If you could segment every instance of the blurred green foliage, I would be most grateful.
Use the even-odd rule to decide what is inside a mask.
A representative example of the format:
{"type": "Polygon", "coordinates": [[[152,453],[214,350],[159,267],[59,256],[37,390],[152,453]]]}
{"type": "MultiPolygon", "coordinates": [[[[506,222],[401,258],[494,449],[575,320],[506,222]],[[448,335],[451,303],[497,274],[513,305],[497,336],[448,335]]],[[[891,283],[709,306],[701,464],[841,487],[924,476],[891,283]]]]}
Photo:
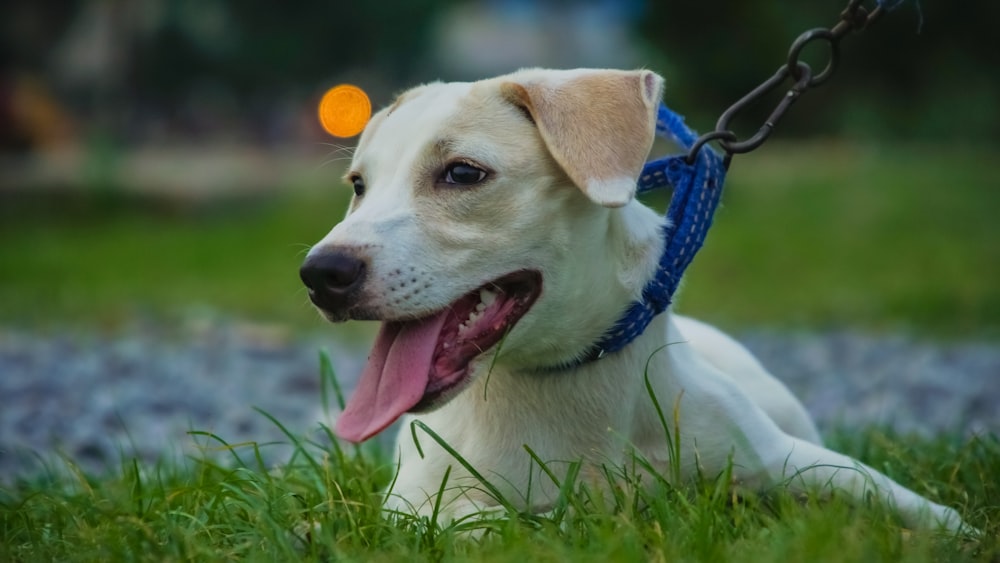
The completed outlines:
{"type": "MultiPolygon", "coordinates": [[[[803,97],[794,110],[794,117],[781,122],[780,135],[844,135],[873,138],[995,142],[1000,133],[1000,51],[996,46],[995,27],[1000,18],[1000,3],[984,1],[910,1],[885,14],[866,30],[843,38],[841,66],[829,83],[803,97]]],[[[807,29],[834,26],[846,0],[814,2],[717,0],[712,2],[651,2],[639,28],[650,47],[651,67],[668,75],[667,102],[691,115],[690,121],[705,130],[723,109],[770,75],[784,62],[792,40],[807,29]]],[[[821,43],[806,49],[802,56],[817,71],[827,63],[827,49],[821,43]]],[[[753,132],[774,105],[765,103],[742,121],[743,131],[753,132]]]]}
{"type": "Polygon", "coordinates": [[[420,79],[411,72],[412,61],[427,45],[435,15],[442,8],[455,2],[447,0],[418,0],[367,2],[297,2],[278,5],[264,0],[199,0],[164,2],[169,11],[159,28],[142,43],[135,78],[142,95],[168,101],[184,94],[200,81],[209,80],[229,86],[239,97],[263,98],[280,94],[284,89],[298,85],[314,87],[317,80],[348,68],[371,67],[398,81],[407,82],[420,79]]]}
{"type": "MultiPolygon", "coordinates": [[[[78,111],[104,113],[103,120],[124,135],[135,129],[134,115],[153,111],[172,121],[183,121],[201,105],[213,113],[264,121],[275,106],[305,103],[336,79],[359,79],[386,96],[394,89],[437,78],[449,78],[430,52],[444,14],[465,2],[457,0],[383,0],[379,2],[301,2],[277,4],[260,0],[163,0],[140,3],[104,2],[118,52],[111,83],[71,86],[59,78],[54,56],[61,39],[79,31],[95,3],[88,0],[12,1],[4,11],[0,66],[4,74],[42,73],[78,111]]],[[[831,83],[802,100],[794,118],[781,124],[782,135],[834,135],[959,140],[994,143],[1000,130],[1000,50],[995,47],[994,27],[1000,19],[1000,3],[981,0],[919,3],[911,0],[881,18],[867,31],[845,38],[841,68],[831,83]]],[[[772,73],[783,62],[792,39],[809,28],[833,26],[847,1],[797,2],[790,0],[683,2],[634,1],[628,17],[640,52],[637,63],[668,76],[668,101],[700,129],[708,129],[723,109],[772,73]]],[[[533,4],[524,0],[480,1],[513,13],[533,4]]],[[[555,4],[568,15],[581,6],[602,4],[602,0],[564,0],[555,4]]],[[[753,131],[770,107],[760,107],[739,125],[753,131]]],[[[808,48],[804,56],[816,66],[825,64],[825,47],[808,48]]],[[[576,66],[593,66],[580,59],[576,66]]]]}

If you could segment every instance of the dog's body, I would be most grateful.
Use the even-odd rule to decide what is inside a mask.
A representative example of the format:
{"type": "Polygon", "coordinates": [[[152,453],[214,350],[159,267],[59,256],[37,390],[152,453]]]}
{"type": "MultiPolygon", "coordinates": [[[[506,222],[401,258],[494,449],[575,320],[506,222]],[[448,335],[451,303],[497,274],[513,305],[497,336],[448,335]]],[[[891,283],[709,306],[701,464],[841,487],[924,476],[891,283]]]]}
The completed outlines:
{"type": "MultiPolygon", "coordinates": [[[[526,453],[526,445],[558,475],[575,461],[584,461],[583,477],[598,482],[600,465],[622,466],[633,450],[664,476],[672,475],[672,450],[660,414],[679,430],[680,475],[717,475],[731,463],[736,482],[751,489],[784,482],[793,491],[833,486],[860,501],[871,490],[896,507],[909,526],[958,528],[963,524],[957,512],[927,500],[859,462],[824,448],[803,406],[740,345],[710,326],[666,312],[623,350],[594,361],[578,362],[641,292],[655,270],[662,248],[663,218],[633,199],[636,178],[651,146],[662,80],[652,72],[531,70],[477,83],[430,84],[409,91],[373,118],[359,142],[348,176],[357,194],[344,221],[312,249],[301,273],[313,300],[329,320],[364,319],[385,321],[355,395],[338,422],[337,433],[355,442],[369,438],[402,415],[419,418],[522,510],[546,511],[558,490],[526,453]],[[646,381],[663,410],[657,412],[646,381]]],[[[420,432],[421,456],[406,425],[398,440],[399,475],[385,503],[391,509],[428,514],[438,501],[446,514],[457,517],[497,507],[497,503],[444,448],[420,432]],[[447,468],[451,476],[438,499],[447,468]]]]}

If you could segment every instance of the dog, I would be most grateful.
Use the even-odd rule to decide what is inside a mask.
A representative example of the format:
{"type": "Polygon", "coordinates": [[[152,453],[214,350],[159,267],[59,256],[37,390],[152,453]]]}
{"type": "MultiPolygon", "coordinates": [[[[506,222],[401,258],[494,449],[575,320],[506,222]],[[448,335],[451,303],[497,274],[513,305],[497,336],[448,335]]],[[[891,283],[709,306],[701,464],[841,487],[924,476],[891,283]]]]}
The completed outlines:
{"type": "Polygon", "coordinates": [[[354,443],[369,439],[399,419],[422,422],[468,464],[461,463],[441,443],[402,431],[397,441],[398,475],[384,502],[385,510],[429,515],[437,511],[452,519],[504,511],[497,492],[521,511],[543,513],[554,505],[560,490],[526,450],[525,445],[559,477],[579,461],[583,478],[598,481],[602,464],[624,465],[631,451],[662,475],[683,479],[731,470],[740,487],[761,489],[783,483],[793,493],[833,488],[860,504],[872,494],[895,508],[909,528],[961,530],[964,524],[956,510],[932,502],[860,462],[826,448],[803,405],[740,344],[713,327],[666,310],[624,349],[593,360],[586,355],[652,278],[663,248],[664,218],[634,199],[637,179],[652,146],[664,79],[650,71],[529,69],[472,83],[431,83],[408,90],[372,118],[358,141],[346,180],[355,190],[346,217],[310,250],[299,272],[312,302],[329,321],[376,320],[382,323],[360,381],[335,426],[337,435],[354,443]],[[661,415],[676,423],[677,435],[668,440],[661,415]],[[492,481],[493,491],[485,489],[468,467],[492,481]]]}

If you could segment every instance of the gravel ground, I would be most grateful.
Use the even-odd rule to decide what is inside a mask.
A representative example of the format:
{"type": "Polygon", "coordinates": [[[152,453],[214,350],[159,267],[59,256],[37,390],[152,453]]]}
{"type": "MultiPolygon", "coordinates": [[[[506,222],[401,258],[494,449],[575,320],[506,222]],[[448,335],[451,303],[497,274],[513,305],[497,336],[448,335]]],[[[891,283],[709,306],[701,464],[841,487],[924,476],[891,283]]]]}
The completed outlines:
{"type": "MultiPolygon", "coordinates": [[[[323,341],[323,337],[295,338],[280,330],[232,322],[211,321],[167,333],[160,327],[139,325],[113,335],[72,333],[47,334],[0,327],[0,482],[37,469],[42,462],[60,452],[90,471],[118,465],[123,453],[151,460],[159,457],[195,453],[217,442],[187,435],[189,430],[210,431],[232,444],[244,442],[288,442],[280,430],[252,407],[266,410],[296,435],[320,436],[317,422],[330,420],[320,409],[319,349],[328,351],[346,390],[351,388],[364,360],[365,350],[323,341]]],[[[900,336],[870,336],[841,332],[817,334],[756,331],[738,335],[804,402],[822,429],[878,424],[906,432],[1000,432],[1000,343],[930,343],[900,336]]],[[[287,445],[264,446],[264,457],[270,464],[287,458],[287,445]]],[[[241,449],[247,459],[252,455],[250,449],[241,449]]]]}

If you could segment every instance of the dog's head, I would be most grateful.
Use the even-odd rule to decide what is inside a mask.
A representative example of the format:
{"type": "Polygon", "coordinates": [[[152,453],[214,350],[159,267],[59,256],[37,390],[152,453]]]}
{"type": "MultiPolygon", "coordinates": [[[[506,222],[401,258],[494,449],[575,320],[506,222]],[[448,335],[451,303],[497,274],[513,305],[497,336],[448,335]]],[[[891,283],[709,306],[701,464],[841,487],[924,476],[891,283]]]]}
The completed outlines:
{"type": "Polygon", "coordinates": [[[375,115],[361,136],[346,178],[356,191],[345,219],[311,250],[300,272],[313,302],[329,320],[382,320],[382,326],[355,394],[337,422],[338,435],[357,442],[376,434],[406,411],[425,410],[445,403],[479,371],[494,363],[524,369],[554,366],[582,356],[639,293],[655,267],[662,219],[633,201],[637,177],[652,145],[663,79],[649,71],[578,70],[558,71],[531,69],[476,83],[432,83],[405,92],[392,105],[375,115]]]}

